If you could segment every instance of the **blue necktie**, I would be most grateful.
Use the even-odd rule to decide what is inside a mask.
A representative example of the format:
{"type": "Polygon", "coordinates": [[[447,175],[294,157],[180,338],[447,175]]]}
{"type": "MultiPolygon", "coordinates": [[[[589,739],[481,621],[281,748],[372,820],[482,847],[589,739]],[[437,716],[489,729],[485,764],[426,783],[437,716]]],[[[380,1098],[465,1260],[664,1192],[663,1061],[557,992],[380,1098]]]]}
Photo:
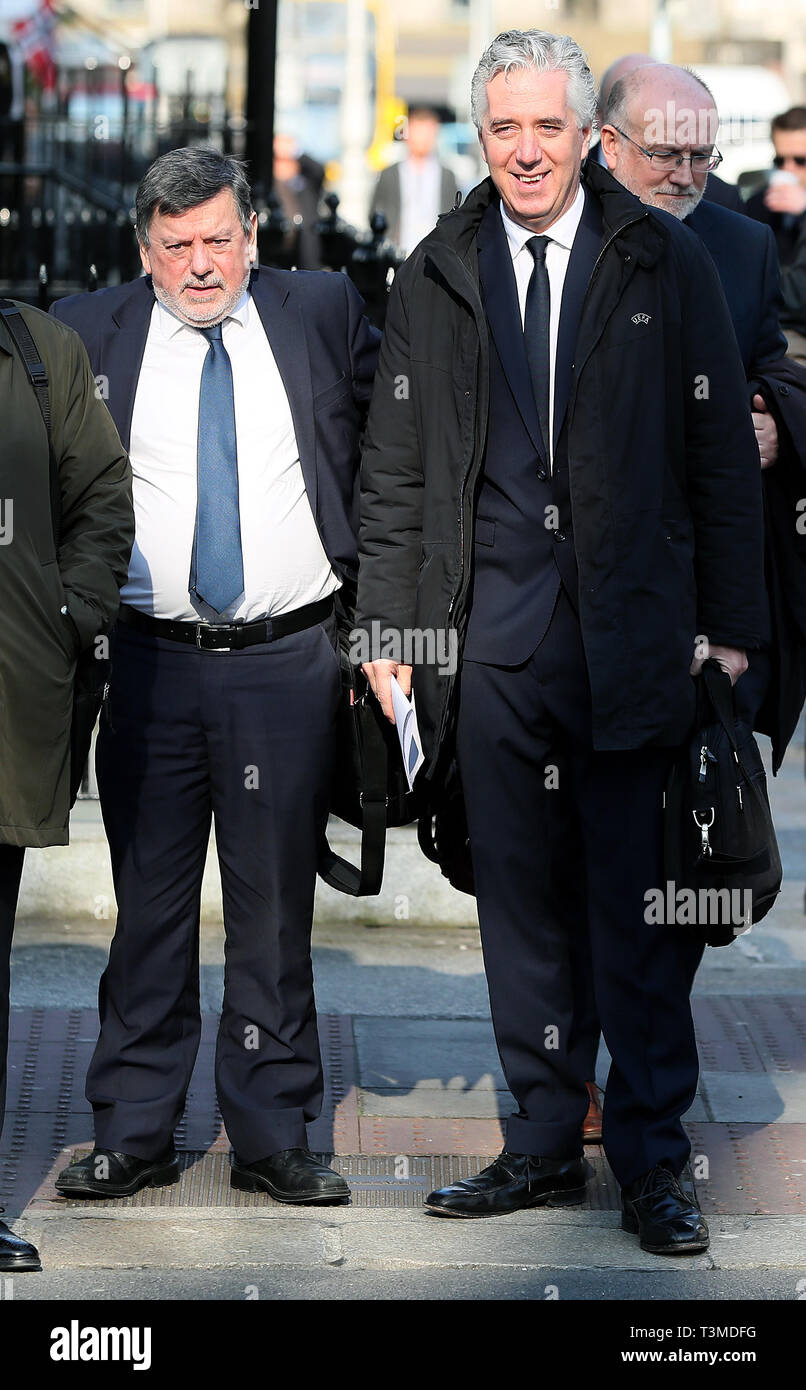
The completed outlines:
{"type": "Polygon", "coordinates": [[[213,327],[199,329],[210,345],[201,374],[197,453],[197,512],[189,586],[190,593],[220,613],[244,592],[244,581],[240,526],[236,431],[231,361],[223,344],[221,323],[213,327]]]}
{"type": "Polygon", "coordinates": [[[534,266],[527,290],[524,320],[524,331],[527,355],[540,428],[544,445],[546,462],[550,461],[549,414],[550,352],[549,345],[550,289],[545,259],[547,246],[550,239],[544,236],[533,236],[526,244],[534,260],[534,266]]]}

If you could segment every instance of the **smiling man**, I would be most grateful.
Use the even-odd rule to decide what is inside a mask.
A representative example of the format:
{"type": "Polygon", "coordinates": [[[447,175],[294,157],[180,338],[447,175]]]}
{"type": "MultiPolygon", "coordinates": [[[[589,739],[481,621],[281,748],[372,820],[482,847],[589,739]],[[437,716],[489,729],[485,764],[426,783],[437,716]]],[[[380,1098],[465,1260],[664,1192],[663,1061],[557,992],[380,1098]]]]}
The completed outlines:
{"type": "Polygon", "coordinates": [[[305,1124],[319,1114],[323,1089],[310,956],[314,885],[325,826],[339,680],[333,595],[355,575],[358,448],[374,372],[378,339],[348,278],[323,272],[287,272],[257,267],[256,218],[242,164],[213,150],[189,147],[164,154],[147,171],[137,193],[137,232],[145,276],[132,284],[59,302],[54,312],[81,333],[132,463],[137,537],[113,644],[111,686],[98,740],[98,781],[118,904],[117,927],[100,990],[101,1031],[86,1083],[95,1118],[96,1150],[59,1176],[60,1192],[117,1197],[178,1179],[173,1133],[182,1113],[200,1038],[199,923],[202,880],[213,816],[223,892],[226,969],[215,1065],[219,1106],[234,1152],[232,1185],[290,1202],[338,1202],[349,1196],[345,1181],[308,1152],[305,1124]]]}
{"type": "Polygon", "coordinates": [[[393,284],[363,457],[358,619],[363,633],[455,629],[459,672],[446,678],[434,665],[401,666],[376,651],[366,670],[388,717],[390,674],[413,684],[434,802],[455,757],[464,796],[492,1018],[505,1077],[514,1100],[501,1156],[484,1172],[429,1195],[426,1206],[441,1217],[485,1217],[543,1204],[579,1204],[585,1196],[583,1141],[591,1000],[584,960],[592,952],[596,1002],[612,1060],[604,1111],[604,1146],[623,1193],[623,1226],[649,1251],[675,1254],[704,1250],[709,1236],[700,1211],[677,1181],[691,1149],[681,1119],[696,1094],[698,1063],[688,993],[703,947],[693,931],[646,921],[645,892],[662,881],[662,795],[670,764],[694,717],[691,657],[699,633],[736,679],[764,631],[760,473],[741,362],[713,263],[676,218],[651,212],[597,164],[580,174],[595,110],[594,82],[580,47],[570,38],[534,30],[501,33],[484,53],[472,81],[472,109],[490,176],[419,245],[393,284]]]}

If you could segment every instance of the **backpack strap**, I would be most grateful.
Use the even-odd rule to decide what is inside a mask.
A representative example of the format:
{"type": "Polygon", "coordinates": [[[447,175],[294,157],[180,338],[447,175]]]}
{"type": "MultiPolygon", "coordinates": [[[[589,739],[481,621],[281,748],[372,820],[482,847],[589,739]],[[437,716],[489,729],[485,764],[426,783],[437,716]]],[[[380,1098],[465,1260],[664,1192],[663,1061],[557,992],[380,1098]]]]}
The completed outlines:
{"type": "Polygon", "coordinates": [[[61,493],[52,440],[51,417],[48,374],[44,364],[18,304],[8,299],[0,298],[0,312],[13,343],[26,368],[46,430],[48,442],[51,512],[54,540],[58,551],[61,507],[61,493]]]}

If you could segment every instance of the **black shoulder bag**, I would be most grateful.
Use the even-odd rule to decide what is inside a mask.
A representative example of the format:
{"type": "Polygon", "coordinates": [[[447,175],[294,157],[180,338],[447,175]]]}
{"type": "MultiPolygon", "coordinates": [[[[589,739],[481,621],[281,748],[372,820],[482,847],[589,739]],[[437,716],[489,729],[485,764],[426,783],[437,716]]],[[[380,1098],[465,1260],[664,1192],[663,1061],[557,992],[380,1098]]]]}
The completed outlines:
{"type": "Polygon", "coordinates": [[[693,890],[696,895],[696,922],[709,946],[727,945],[752,923],[758,923],[770,910],[781,887],[782,869],[767,792],[765,772],[758,747],[750,729],[737,721],[730,678],[714,659],[708,659],[697,677],[697,713],[694,730],[673,763],[666,785],[664,819],[664,866],[667,891],[693,890]]]}
{"type": "MultiPolygon", "coordinates": [[[[70,808],[74,804],[82,781],[89,754],[93,730],[99,714],[110,662],[99,657],[94,646],[78,654],[74,679],[70,750],[70,808]]],[[[0,298],[0,311],[17,350],[25,365],[47,432],[49,459],[49,477],[52,527],[57,557],[61,526],[61,496],[56,459],[53,450],[48,375],[33,338],[17,305],[9,300],[0,298]]]]}
{"type": "Polygon", "coordinates": [[[433,782],[422,787],[418,831],[419,847],[426,858],[438,865],[443,875],[456,890],[475,896],[475,887],[469,836],[464,799],[457,763],[454,757],[442,773],[438,772],[433,782]]]}

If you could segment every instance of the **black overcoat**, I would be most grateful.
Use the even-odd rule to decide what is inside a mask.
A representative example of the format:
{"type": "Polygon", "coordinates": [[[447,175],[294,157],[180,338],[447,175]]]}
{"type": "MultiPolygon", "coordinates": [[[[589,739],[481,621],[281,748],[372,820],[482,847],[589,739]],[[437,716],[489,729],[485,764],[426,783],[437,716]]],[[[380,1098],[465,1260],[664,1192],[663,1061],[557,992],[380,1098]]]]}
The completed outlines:
{"type": "MultiPolygon", "coordinates": [[[[594,746],[605,751],[674,744],[684,739],[693,717],[693,684],[688,673],[696,637],[749,650],[766,641],[760,472],[744,373],[722,289],[711,259],[695,235],[669,215],[651,213],[602,168],[587,165],[582,184],[601,205],[603,237],[580,317],[566,416],[573,535],[579,571],[578,607],[592,694],[594,746]]],[[[489,390],[489,332],[479,292],[476,242],[479,224],[496,191],[487,179],[414,250],[393,284],[362,461],[358,617],[370,655],[382,655],[382,629],[455,630],[460,658],[466,626],[473,550],[474,499],[484,460],[489,390]]],[[[425,660],[413,675],[419,721],[431,771],[452,727],[457,676],[425,660]]]]}

